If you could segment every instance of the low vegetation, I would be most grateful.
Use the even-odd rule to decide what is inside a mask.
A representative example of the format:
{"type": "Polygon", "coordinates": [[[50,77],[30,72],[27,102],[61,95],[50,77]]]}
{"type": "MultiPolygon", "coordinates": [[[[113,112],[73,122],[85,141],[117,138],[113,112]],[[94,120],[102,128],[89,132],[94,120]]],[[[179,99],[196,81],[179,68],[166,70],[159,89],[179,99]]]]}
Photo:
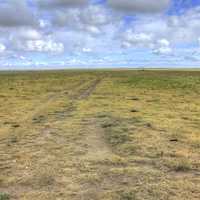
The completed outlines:
{"type": "Polygon", "coordinates": [[[0,200],[9,200],[10,199],[8,194],[4,193],[0,193],[0,200]]]}
{"type": "Polygon", "coordinates": [[[81,200],[162,200],[166,199],[175,200],[199,200],[200,188],[200,83],[200,71],[136,70],[124,70],[75,71],[68,71],[28,72],[0,72],[0,79],[0,200],[7,200],[11,199],[20,200],[56,200],[81,200]]]}

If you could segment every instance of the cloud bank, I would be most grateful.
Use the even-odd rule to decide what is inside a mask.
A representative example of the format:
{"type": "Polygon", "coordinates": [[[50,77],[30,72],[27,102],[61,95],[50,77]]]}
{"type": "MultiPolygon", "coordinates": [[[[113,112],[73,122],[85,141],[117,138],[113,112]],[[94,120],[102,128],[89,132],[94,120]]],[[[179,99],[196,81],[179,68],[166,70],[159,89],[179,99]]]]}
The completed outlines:
{"type": "Polygon", "coordinates": [[[128,12],[131,13],[151,13],[160,12],[164,10],[169,6],[170,2],[170,0],[161,0],[157,1],[153,0],[108,0],[108,5],[117,10],[122,11],[126,13],[128,12]]]}
{"type": "Polygon", "coordinates": [[[163,0],[158,1],[152,0],[112,0],[100,1],[95,0],[91,1],[87,0],[19,0],[1,0],[0,5],[0,64],[4,66],[13,66],[17,63],[25,63],[28,65],[35,65],[39,63],[50,63],[59,59],[62,65],[83,65],[92,64],[111,65],[115,66],[120,63],[125,65],[146,64],[157,64],[165,62],[190,63],[194,63],[199,64],[200,59],[198,59],[200,46],[200,4],[187,3],[187,8],[183,1],[163,0]],[[140,52],[144,53],[139,58],[140,52]]]}

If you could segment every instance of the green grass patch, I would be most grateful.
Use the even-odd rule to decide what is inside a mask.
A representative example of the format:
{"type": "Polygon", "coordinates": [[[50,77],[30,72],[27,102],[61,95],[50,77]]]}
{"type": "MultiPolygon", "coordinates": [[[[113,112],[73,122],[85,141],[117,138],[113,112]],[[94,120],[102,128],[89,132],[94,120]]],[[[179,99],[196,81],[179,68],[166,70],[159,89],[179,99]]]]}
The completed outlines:
{"type": "Polygon", "coordinates": [[[10,196],[6,193],[1,193],[0,191],[0,200],[9,200],[10,198],[10,196]]]}

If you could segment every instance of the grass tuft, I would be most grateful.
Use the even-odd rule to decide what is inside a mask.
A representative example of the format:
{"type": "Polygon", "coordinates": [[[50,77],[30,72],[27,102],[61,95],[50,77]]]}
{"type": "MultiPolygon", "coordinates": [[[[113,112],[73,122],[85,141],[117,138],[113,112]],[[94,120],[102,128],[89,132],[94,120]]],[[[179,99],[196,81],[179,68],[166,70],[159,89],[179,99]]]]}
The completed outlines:
{"type": "Polygon", "coordinates": [[[11,197],[7,194],[5,193],[1,193],[0,191],[0,200],[9,200],[10,198],[11,197]]]}
{"type": "Polygon", "coordinates": [[[136,200],[136,196],[134,192],[122,192],[120,195],[120,200],[136,200]]]}

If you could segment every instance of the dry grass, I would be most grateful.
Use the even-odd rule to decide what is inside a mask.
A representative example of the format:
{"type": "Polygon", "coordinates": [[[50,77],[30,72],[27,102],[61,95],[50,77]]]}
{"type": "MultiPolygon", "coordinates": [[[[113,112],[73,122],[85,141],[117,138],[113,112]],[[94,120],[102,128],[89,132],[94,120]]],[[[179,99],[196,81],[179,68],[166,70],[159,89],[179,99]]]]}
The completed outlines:
{"type": "Polygon", "coordinates": [[[0,200],[14,199],[19,200],[47,199],[72,200],[150,200],[160,199],[185,200],[198,200],[200,195],[200,119],[200,71],[62,71],[58,72],[18,72],[0,74],[0,200]]]}

